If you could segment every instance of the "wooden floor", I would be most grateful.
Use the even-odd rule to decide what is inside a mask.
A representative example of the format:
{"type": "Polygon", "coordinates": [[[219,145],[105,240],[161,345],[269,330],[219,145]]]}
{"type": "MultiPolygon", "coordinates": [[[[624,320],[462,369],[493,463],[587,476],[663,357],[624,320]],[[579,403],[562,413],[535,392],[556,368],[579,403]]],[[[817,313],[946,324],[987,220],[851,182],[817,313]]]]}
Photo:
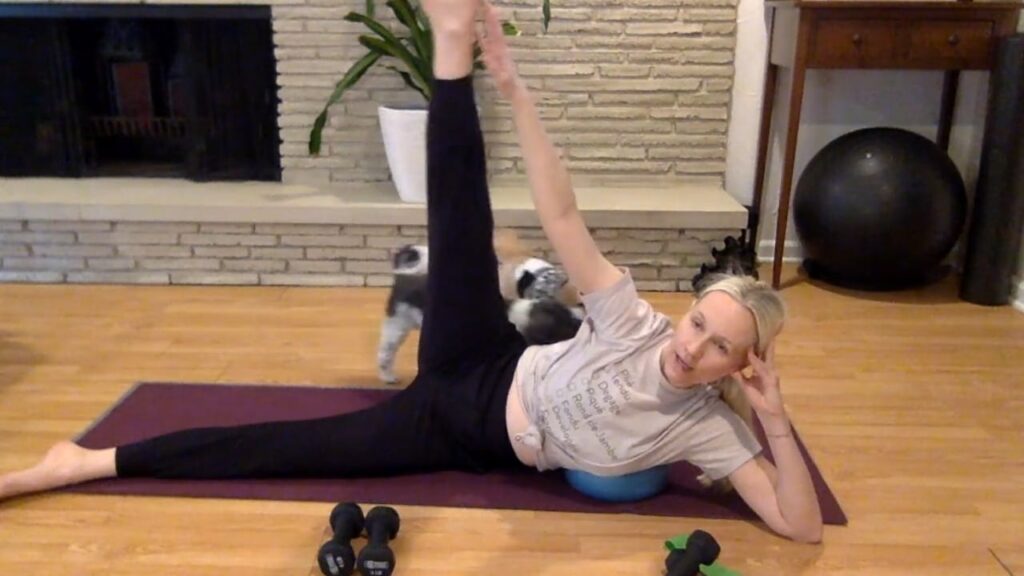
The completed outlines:
{"type": "MultiPolygon", "coordinates": [[[[851,520],[847,527],[826,527],[824,545],[812,546],[784,542],[756,523],[626,516],[400,507],[403,525],[395,542],[399,575],[661,575],[664,538],[700,527],[714,533],[723,546],[721,561],[746,576],[791,574],[938,575],[1024,574],[1024,315],[1006,307],[989,309],[958,302],[954,281],[921,291],[892,294],[856,294],[797,280],[784,289],[793,314],[778,348],[778,363],[791,416],[851,520]]],[[[80,432],[139,380],[312,384],[334,386],[373,385],[377,327],[386,293],[378,289],[5,286],[0,286],[0,471],[30,465],[49,444],[80,432]]],[[[0,575],[310,575],[331,504],[89,496],[50,494],[0,504],[0,575]]],[[[650,300],[662,311],[677,316],[690,304],[687,295],[651,295],[650,300]]],[[[400,373],[411,377],[415,346],[412,340],[400,356],[400,373]]]]}

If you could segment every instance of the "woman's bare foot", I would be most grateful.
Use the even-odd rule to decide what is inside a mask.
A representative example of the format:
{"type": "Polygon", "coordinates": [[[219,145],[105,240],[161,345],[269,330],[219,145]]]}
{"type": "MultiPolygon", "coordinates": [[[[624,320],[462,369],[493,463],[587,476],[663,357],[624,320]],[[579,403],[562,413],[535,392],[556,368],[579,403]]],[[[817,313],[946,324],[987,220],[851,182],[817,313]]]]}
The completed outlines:
{"type": "Polygon", "coordinates": [[[24,494],[49,490],[100,478],[116,476],[115,449],[94,450],[83,448],[69,441],[64,441],[53,446],[39,463],[29,468],[0,476],[0,500],[24,494]]]}
{"type": "Polygon", "coordinates": [[[438,79],[458,79],[471,75],[473,68],[473,46],[476,40],[475,24],[477,11],[480,6],[480,0],[424,0],[423,6],[430,22],[434,39],[434,76],[438,79]]]}
{"type": "Polygon", "coordinates": [[[457,32],[473,32],[477,11],[480,6],[480,0],[423,0],[423,6],[435,33],[442,34],[457,32]]]}

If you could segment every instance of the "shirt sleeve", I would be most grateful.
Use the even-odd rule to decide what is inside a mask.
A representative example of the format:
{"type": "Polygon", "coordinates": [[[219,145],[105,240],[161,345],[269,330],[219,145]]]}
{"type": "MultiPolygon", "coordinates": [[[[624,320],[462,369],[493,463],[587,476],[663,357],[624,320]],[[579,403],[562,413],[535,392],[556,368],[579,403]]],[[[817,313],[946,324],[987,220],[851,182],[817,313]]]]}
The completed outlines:
{"type": "Polygon", "coordinates": [[[651,305],[640,298],[628,268],[620,268],[623,275],[617,282],[600,290],[583,295],[582,299],[586,313],[585,320],[590,323],[593,331],[598,337],[609,341],[628,340],[645,333],[644,328],[650,327],[657,319],[651,305]]]}
{"type": "Polygon", "coordinates": [[[684,457],[687,461],[699,468],[713,480],[717,480],[726,477],[762,451],[760,444],[746,423],[722,401],[716,401],[714,407],[705,416],[700,423],[699,439],[690,445],[684,457]]]}

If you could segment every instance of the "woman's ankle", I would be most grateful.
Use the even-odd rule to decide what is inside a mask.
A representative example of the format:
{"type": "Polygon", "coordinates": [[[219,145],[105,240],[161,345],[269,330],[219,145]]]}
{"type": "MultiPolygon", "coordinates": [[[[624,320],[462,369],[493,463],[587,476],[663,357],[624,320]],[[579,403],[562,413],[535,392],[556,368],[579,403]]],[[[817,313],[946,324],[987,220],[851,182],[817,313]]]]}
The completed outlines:
{"type": "Polygon", "coordinates": [[[455,22],[441,24],[432,28],[432,33],[435,40],[441,40],[458,41],[472,45],[476,40],[476,26],[475,22],[465,23],[455,22]]]}
{"type": "Polygon", "coordinates": [[[422,0],[422,6],[430,22],[430,25],[435,37],[440,34],[466,34],[475,35],[476,18],[480,7],[480,0],[422,0]]]}
{"type": "Polygon", "coordinates": [[[111,478],[117,476],[116,463],[116,448],[107,448],[105,449],[87,450],[83,457],[80,473],[81,481],[85,481],[104,478],[111,478]]]}
{"type": "Polygon", "coordinates": [[[436,79],[456,79],[468,76],[473,72],[473,47],[475,40],[475,35],[472,30],[466,31],[456,29],[448,31],[434,31],[435,54],[433,68],[436,79]]]}
{"type": "Polygon", "coordinates": [[[82,447],[72,442],[60,442],[52,447],[44,458],[39,467],[45,470],[52,480],[60,485],[70,485],[96,479],[116,476],[115,449],[90,449],[82,447]]]}

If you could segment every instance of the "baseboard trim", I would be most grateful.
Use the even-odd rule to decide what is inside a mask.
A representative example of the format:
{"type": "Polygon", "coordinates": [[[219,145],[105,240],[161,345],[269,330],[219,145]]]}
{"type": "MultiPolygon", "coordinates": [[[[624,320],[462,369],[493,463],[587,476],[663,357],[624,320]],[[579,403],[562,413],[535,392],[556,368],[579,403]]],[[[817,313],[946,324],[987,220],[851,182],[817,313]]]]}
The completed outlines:
{"type": "MultiPolygon", "coordinates": [[[[785,241],[783,252],[783,262],[802,262],[803,258],[802,246],[799,241],[793,240],[785,241]]],[[[774,257],[775,244],[775,240],[763,240],[758,243],[757,252],[759,261],[772,261],[774,257]]]]}
{"type": "MultiPolygon", "coordinates": [[[[802,245],[796,240],[785,241],[783,252],[783,262],[803,262],[802,245]]],[[[1024,274],[1016,278],[1014,283],[1015,289],[1012,295],[1010,305],[1019,312],[1024,313],[1024,274]]],[[[758,259],[762,262],[772,262],[774,255],[775,244],[774,240],[766,240],[758,242],[757,251],[758,259]]],[[[961,261],[957,258],[954,262],[946,262],[955,266],[958,272],[962,272],[961,261]]],[[[951,257],[959,253],[955,248],[951,253],[951,257]]]]}

